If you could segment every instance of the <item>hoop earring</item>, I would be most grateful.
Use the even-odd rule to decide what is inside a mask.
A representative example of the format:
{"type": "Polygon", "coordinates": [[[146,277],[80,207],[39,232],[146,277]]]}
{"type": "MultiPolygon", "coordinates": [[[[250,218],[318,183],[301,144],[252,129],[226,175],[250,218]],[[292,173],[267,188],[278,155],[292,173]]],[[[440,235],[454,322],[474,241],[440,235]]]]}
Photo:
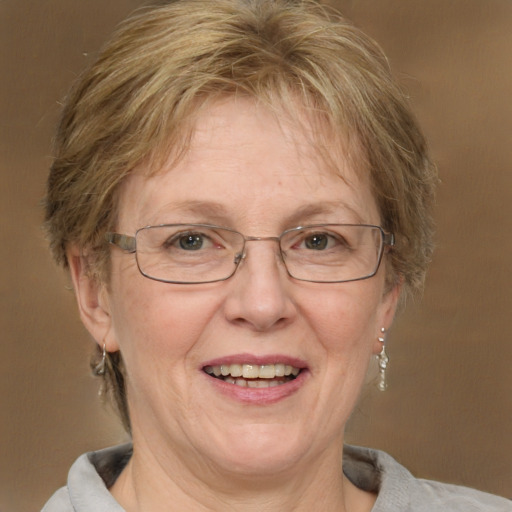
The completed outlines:
{"type": "Polygon", "coordinates": [[[386,331],[384,327],[382,327],[381,330],[382,335],[378,337],[378,341],[382,343],[382,348],[380,353],[376,357],[378,361],[379,371],[379,381],[376,387],[381,391],[385,391],[387,387],[386,376],[386,372],[387,366],[389,362],[389,358],[386,352],[385,347],[385,339],[384,335],[386,331]]]}
{"type": "Polygon", "coordinates": [[[95,370],[96,375],[104,375],[106,371],[106,347],[105,343],[103,343],[102,354],[102,360],[96,365],[95,370]]]}

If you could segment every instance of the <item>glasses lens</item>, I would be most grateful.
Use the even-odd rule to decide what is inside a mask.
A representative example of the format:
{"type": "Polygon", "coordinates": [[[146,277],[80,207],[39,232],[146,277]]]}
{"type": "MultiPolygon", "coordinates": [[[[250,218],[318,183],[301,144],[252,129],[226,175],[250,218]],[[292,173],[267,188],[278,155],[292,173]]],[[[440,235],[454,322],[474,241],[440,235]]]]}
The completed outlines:
{"type": "Polygon", "coordinates": [[[244,239],[241,234],[227,229],[209,225],[162,225],[143,228],[136,233],[137,245],[137,261],[140,271],[147,277],[165,282],[186,283],[201,283],[228,279],[236,269],[235,256],[243,251],[244,239]]]}
{"type": "Polygon", "coordinates": [[[373,276],[378,268],[382,251],[382,232],[380,227],[360,225],[321,225],[295,229],[285,232],[281,238],[281,248],[288,271],[292,277],[302,280],[320,282],[338,282],[356,280],[373,276]]]}
{"type": "MultiPolygon", "coordinates": [[[[136,232],[136,258],[140,271],[147,277],[160,281],[176,283],[203,283],[224,280],[233,275],[244,249],[244,236],[236,231],[211,225],[195,224],[190,225],[177,224],[145,227],[136,232]]],[[[360,225],[341,225],[327,224],[292,229],[284,232],[280,239],[281,253],[289,274],[296,279],[317,282],[339,282],[363,279],[373,276],[377,272],[383,249],[383,231],[378,226],[360,225]]]]}

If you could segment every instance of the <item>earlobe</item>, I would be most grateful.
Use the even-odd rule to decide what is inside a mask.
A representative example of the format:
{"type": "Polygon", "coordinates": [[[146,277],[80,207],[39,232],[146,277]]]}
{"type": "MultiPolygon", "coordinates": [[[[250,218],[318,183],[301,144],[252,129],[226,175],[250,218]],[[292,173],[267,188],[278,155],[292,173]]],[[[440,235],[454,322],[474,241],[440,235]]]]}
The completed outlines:
{"type": "Polygon", "coordinates": [[[83,323],[96,342],[101,346],[106,345],[106,349],[110,352],[118,350],[117,344],[112,334],[112,322],[106,285],[102,283],[94,276],[89,272],[87,258],[78,248],[74,247],[68,250],[67,255],[74,290],[81,319],[83,323]]]}

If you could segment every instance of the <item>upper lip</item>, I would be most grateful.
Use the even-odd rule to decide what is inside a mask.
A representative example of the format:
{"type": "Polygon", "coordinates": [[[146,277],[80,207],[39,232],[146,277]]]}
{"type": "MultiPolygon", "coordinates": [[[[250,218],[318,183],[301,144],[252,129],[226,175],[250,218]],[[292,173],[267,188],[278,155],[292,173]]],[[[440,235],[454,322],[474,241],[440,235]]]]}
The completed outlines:
{"type": "Polygon", "coordinates": [[[292,366],[301,369],[306,369],[308,364],[302,359],[282,354],[257,355],[246,353],[241,353],[239,354],[233,354],[209,360],[201,364],[200,369],[202,369],[207,366],[214,366],[236,364],[245,364],[262,365],[277,364],[279,363],[292,366]]]}

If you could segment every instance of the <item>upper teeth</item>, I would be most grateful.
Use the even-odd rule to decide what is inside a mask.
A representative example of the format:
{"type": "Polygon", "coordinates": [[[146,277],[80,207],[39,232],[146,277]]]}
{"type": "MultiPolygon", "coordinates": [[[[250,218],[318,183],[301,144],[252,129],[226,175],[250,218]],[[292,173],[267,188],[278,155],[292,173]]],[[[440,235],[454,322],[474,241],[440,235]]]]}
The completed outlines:
{"type": "Polygon", "coordinates": [[[279,363],[277,364],[267,364],[263,365],[247,364],[239,364],[207,366],[205,366],[204,371],[217,377],[224,376],[241,377],[249,379],[254,379],[258,378],[265,379],[271,379],[278,377],[291,376],[289,375],[297,376],[300,371],[299,368],[279,363]]]}

